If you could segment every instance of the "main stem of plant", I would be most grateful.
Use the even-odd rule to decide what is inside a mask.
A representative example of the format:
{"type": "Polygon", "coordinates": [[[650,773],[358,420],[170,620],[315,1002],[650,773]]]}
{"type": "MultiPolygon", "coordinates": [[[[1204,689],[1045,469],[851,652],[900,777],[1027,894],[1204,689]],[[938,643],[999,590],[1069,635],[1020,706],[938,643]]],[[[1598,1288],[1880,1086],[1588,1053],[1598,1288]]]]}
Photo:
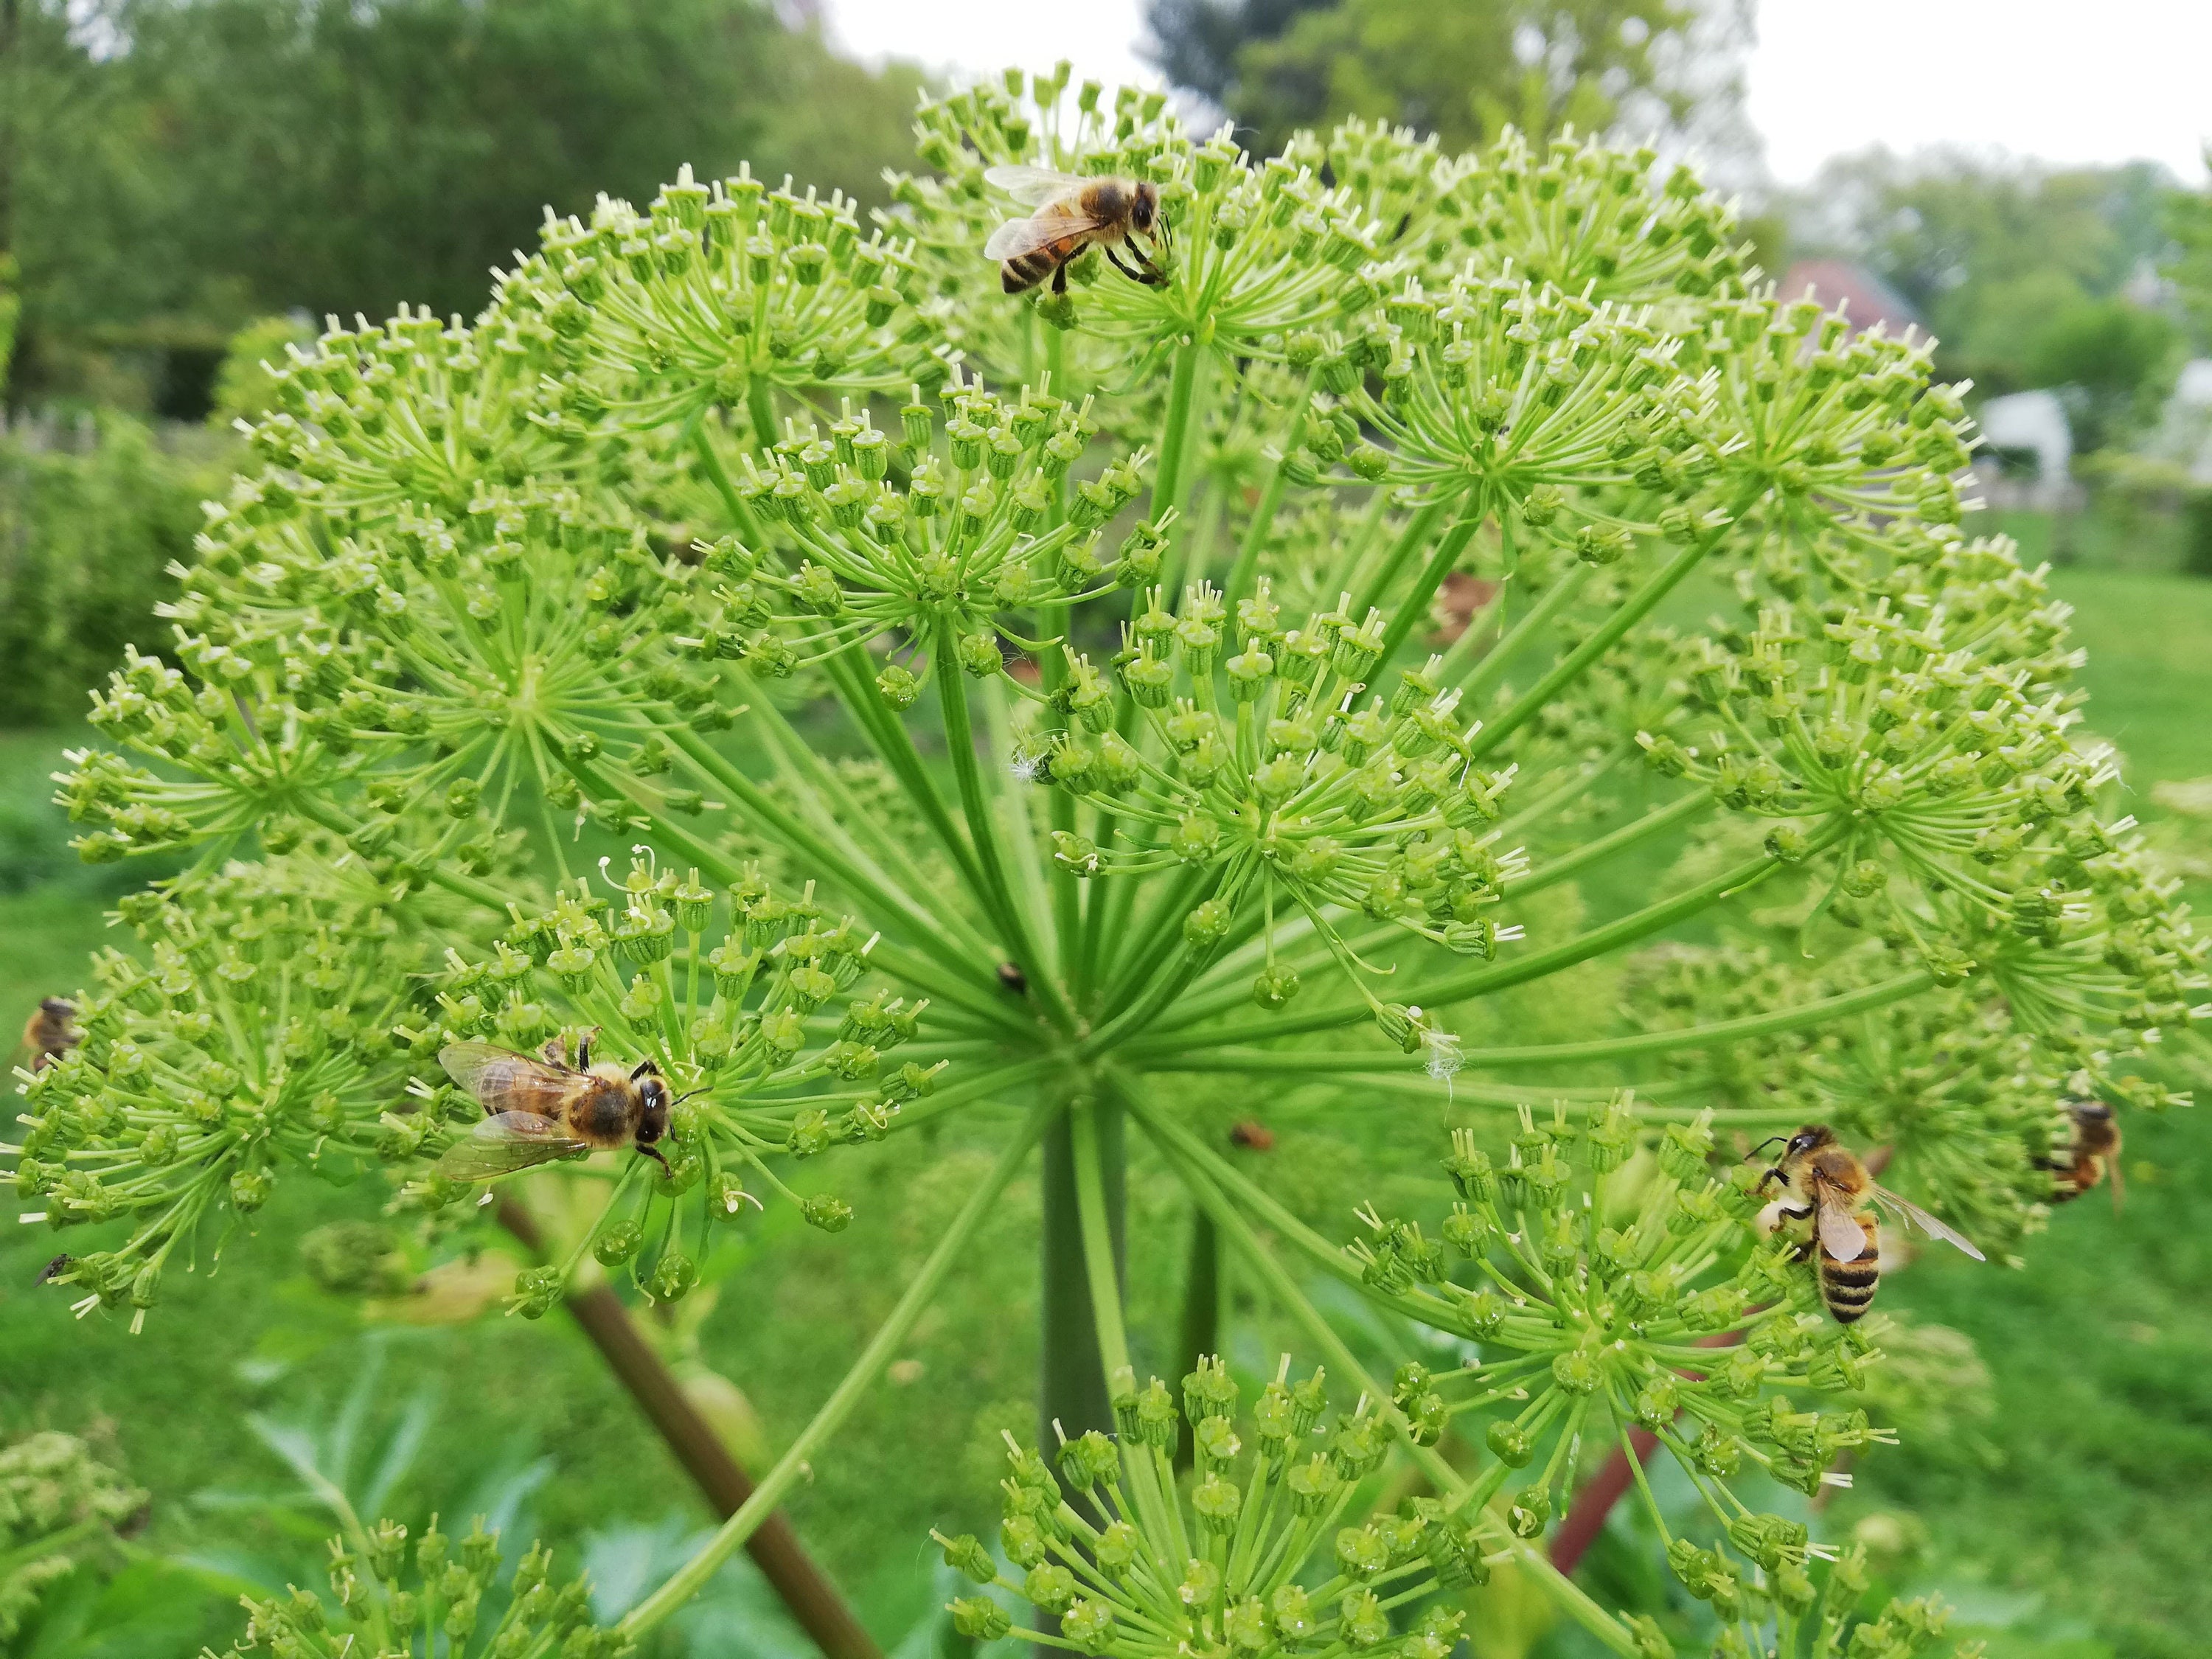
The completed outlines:
{"type": "Polygon", "coordinates": [[[1114,1104],[1078,1098],[1056,1115],[1044,1135],[1042,1159],[1042,1310],[1039,1442],[1048,1455],[1060,1442],[1054,1425],[1070,1439],[1091,1429],[1111,1434],[1115,1426],[1106,1380],[1109,1364],[1127,1362],[1102,1352],[1097,1334],[1101,1309],[1093,1294],[1097,1268],[1086,1252],[1080,1182],[1093,1182],[1113,1269],[1111,1312],[1118,1322],[1126,1267],[1124,1123],[1122,1112],[1114,1104]]]}

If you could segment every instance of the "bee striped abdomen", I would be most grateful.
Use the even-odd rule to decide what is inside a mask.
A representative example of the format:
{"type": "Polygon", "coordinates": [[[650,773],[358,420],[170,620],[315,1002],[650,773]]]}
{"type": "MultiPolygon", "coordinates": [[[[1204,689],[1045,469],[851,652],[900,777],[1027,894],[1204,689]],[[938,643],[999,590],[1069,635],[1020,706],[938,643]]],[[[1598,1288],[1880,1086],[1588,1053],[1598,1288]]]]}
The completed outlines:
{"type": "Polygon", "coordinates": [[[1003,262],[1001,273],[1003,290],[1009,294],[1023,292],[1042,282],[1051,274],[1073,250],[1062,252],[1063,243],[1055,243],[1003,262]]]}
{"type": "Polygon", "coordinates": [[[1864,1253],[1849,1262],[1838,1259],[1823,1246],[1819,1250],[1820,1283],[1823,1301],[1838,1323],[1852,1323],[1863,1316],[1873,1301],[1880,1277],[1877,1223],[1869,1215],[1854,1218],[1863,1230],[1867,1241],[1864,1253]]]}

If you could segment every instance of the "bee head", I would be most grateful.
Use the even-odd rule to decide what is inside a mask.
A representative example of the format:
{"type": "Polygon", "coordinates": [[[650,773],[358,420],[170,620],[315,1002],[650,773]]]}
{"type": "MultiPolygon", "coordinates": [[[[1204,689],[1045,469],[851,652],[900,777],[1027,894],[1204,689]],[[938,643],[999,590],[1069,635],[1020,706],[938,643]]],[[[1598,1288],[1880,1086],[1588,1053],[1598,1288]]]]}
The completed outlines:
{"type": "Polygon", "coordinates": [[[660,1139],[666,1133],[669,1126],[672,1101],[667,1087],[660,1076],[647,1075],[640,1084],[639,1090],[642,1109],[635,1135],[636,1141],[642,1145],[650,1145],[660,1139]]]}
{"type": "Polygon", "coordinates": [[[1809,1125],[1802,1128],[1789,1139],[1785,1150],[1788,1154],[1803,1154],[1832,1144],[1835,1139],[1832,1131],[1824,1125],[1809,1125]]]}
{"type": "Polygon", "coordinates": [[[2114,1115],[2111,1107],[2102,1101],[2092,1099],[2076,1099],[2067,1102],[2067,1109],[2075,1121],[2079,1124],[2107,1123],[2112,1121],[2114,1115]]]}
{"type": "Polygon", "coordinates": [[[1158,220],[1158,187],[1151,181],[1139,181],[1135,187],[1131,210],[1131,223],[1135,230],[1148,236],[1154,235],[1158,220]]]}

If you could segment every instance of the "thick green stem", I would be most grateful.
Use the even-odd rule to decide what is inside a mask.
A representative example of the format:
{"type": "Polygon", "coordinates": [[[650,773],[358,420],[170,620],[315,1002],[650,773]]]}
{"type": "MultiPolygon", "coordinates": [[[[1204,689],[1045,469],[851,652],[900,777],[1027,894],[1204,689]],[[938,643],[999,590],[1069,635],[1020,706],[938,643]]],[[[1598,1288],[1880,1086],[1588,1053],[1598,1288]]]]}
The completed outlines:
{"type": "Polygon", "coordinates": [[[1107,1369],[1128,1364],[1119,1308],[1125,1258],[1125,1132],[1121,1111],[1111,1103],[1078,1100],[1055,1113],[1044,1137],[1042,1177],[1042,1268],[1040,1443],[1048,1449],[1059,1444],[1054,1425],[1071,1439],[1089,1430],[1115,1433],[1107,1369]],[[1086,1249],[1084,1186],[1092,1188],[1093,1227],[1103,1235],[1100,1250],[1086,1249]],[[1120,1352],[1109,1354],[1101,1336],[1120,1352]],[[1082,1168],[1086,1148],[1091,1168],[1082,1168]]]}
{"type": "Polygon", "coordinates": [[[748,411],[754,428],[757,443],[764,453],[777,441],[775,428],[772,388],[767,376],[757,374],[750,376],[747,394],[748,411]]]}
{"type": "Polygon", "coordinates": [[[703,1588],[726,1559],[772,1515],[808,1469],[811,1460],[840,1426],[906,1340],[981,1224],[992,1212],[1002,1191],[1025,1160],[1052,1109],[1034,1110],[944,1233],[900,1300],[852,1368],[745,1502],[689,1561],[619,1623],[623,1633],[634,1638],[658,1626],[703,1588]]]}
{"type": "Polygon", "coordinates": [[[1150,517],[1156,522],[1169,507],[1180,507],[1183,477],[1186,471],[1193,415],[1201,371],[1212,349],[1194,337],[1188,337],[1177,347],[1154,486],[1150,501],[1150,517]]]}
{"type": "Polygon", "coordinates": [[[1380,684],[1415,624],[1426,619],[1437,590],[1453,568],[1480,526],[1480,501],[1470,504],[1468,517],[1462,518],[1446,532],[1409,593],[1400,603],[1386,632],[1382,653],[1375,672],[1370,676],[1370,683],[1380,684]]]}
{"type": "MultiPolygon", "coordinates": [[[[1210,1215],[1202,1208],[1195,1208],[1192,1217],[1190,1244],[1186,1270],[1178,1353],[1177,1379],[1194,1371],[1201,1359],[1219,1351],[1221,1289],[1219,1233],[1210,1215]]],[[[1194,1426],[1187,1418],[1179,1424],[1176,1455],[1177,1468],[1190,1468],[1194,1455],[1194,1426]]]]}
{"type": "Polygon", "coordinates": [[[1287,486],[1290,460],[1303,441],[1304,425],[1319,373],[1318,368],[1309,371],[1290,422],[1282,435],[1282,456],[1273,471],[1248,523],[1224,587],[1224,600],[1229,617],[1235,618],[1239,603],[1253,591],[1259,559],[1287,486]]]}
{"type": "Polygon", "coordinates": [[[1414,512],[1377,567],[1366,574],[1356,589],[1347,613],[1356,623],[1383,597],[1389,586],[1449,510],[1450,503],[1443,500],[1424,503],[1414,512]]]}
{"type": "Polygon", "coordinates": [[[1077,1018],[1051,960],[1042,951],[1029,916],[1016,896],[1009,877],[992,794],[987,790],[976,749],[954,634],[949,622],[939,625],[933,664],[946,739],[980,878],[981,898],[1001,930],[1006,947],[1026,977],[1030,995],[1039,1000],[1062,1029],[1073,1029],[1077,1018]]]}

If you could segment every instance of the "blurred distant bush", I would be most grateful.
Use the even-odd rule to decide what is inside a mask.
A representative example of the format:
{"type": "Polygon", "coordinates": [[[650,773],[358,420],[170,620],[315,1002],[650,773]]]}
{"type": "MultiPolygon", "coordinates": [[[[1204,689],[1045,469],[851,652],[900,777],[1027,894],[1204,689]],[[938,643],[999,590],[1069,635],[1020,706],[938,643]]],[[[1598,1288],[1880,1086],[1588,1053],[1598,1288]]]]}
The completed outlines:
{"type": "Polygon", "coordinates": [[[204,415],[225,340],[258,316],[283,312],[385,316],[402,300],[469,316],[481,308],[489,270],[534,246],[544,210],[588,213],[597,191],[644,196],[684,161],[718,174],[746,157],[771,183],[787,170],[879,204],[883,167],[903,161],[920,76],[910,69],[872,72],[835,58],[817,33],[790,28],[761,0],[386,0],[371,7],[325,0],[27,0],[13,76],[24,118],[15,169],[16,242],[23,263],[21,339],[12,403],[112,402],[194,421],[204,415]]]}
{"type": "Polygon", "coordinates": [[[102,416],[85,444],[56,442],[51,431],[27,423],[0,440],[0,727],[39,726],[81,718],[86,706],[83,685],[119,660],[125,641],[149,636],[149,611],[173,585],[164,571],[173,561],[189,560],[202,497],[210,493],[223,468],[211,442],[194,447],[201,453],[177,453],[157,442],[148,426],[123,416],[102,416]]]}

